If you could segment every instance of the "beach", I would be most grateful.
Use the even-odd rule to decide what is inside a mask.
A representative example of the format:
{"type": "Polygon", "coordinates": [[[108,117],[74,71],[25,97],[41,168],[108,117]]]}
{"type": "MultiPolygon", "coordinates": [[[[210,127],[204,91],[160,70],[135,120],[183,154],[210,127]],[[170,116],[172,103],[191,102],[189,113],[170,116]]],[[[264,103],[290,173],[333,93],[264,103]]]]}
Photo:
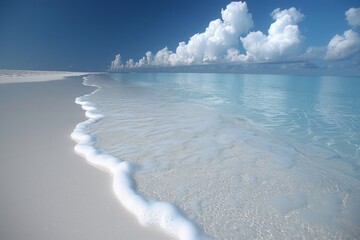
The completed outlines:
{"type": "Polygon", "coordinates": [[[358,170],[359,134],[358,78],[226,74],[156,73],[76,73],[17,71],[0,71],[0,161],[0,239],[134,239],[260,239],[357,239],[359,235],[359,177],[358,170]]]}
{"type": "Polygon", "coordinates": [[[0,238],[9,240],[14,239],[172,239],[157,229],[142,227],[135,218],[123,208],[114,195],[110,175],[88,164],[85,159],[75,154],[74,150],[75,142],[71,139],[70,134],[78,123],[86,120],[83,109],[73,101],[76,97],[89,93],[94,89],[82,85],[82,77],[84,73],[74,74],[70,73],[64,74],[60,72],[52,74],[37,73],[32,71],[23,72],[17,71],[13,72],[13,78],[9,77],[9,72],[2,71],[0,75],[0,106],[1,115],[0,124],[0,158],[1,162],[0,173],[0,238]],[[54,81],[46,81],[64,78],[73,75],[80,76],[54,81]]]}

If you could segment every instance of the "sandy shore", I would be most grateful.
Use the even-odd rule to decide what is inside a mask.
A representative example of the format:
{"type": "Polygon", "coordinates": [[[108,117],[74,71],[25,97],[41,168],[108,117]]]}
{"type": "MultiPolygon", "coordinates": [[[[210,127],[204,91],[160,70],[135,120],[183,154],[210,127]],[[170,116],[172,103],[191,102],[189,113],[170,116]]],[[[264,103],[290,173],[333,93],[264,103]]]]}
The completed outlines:
{"type": "Polygon", "coordinates": [[[81,72],[77,72],[55,71],[43,71],[21,70],[14,70],[0,69],[0,83],[12,83],[33,82],[40,82],[57,80],[67,78],[65,77],[79,76],[84,75],[89,73],[81,72]]]}
{"type": "Polygon", "coordinates": [[[75,97],[91,92],[92,88],[84,87],[81,83],[81,77],[71,79],[47,82],[0,84],[0,162],[0,239],[12,240],[25,239],[124,239],[171,239],[158,229],[151,229],[140,226],[136,219],[125,210],[117,201],[111,187],[111,179],[109,175],[87,164],[85,160],[73,152],[75,142],[71,140],[70,135],[76,124],[85,120],[84,113],[79,106],[74,103],[75,97]]]}

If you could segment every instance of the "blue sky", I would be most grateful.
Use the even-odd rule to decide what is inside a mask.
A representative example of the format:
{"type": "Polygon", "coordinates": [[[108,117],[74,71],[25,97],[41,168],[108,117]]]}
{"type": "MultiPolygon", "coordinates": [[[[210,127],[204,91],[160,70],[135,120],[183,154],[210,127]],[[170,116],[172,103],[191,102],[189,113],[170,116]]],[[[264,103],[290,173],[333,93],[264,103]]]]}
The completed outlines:
{"type": "MultiPolygon", "coordinates": [[[[211,1],[184,0],[180,1],[167,0],[151,1],[140,0],[118,1],[95,0],[93,1],[77,0],[0,0],[0,68],[99,71],[108,69],[115,55],[120,53],[124,67],[127,60],[133,58],[135,63],[143,57],[147,51],[151,51],[153,59],[158,52],[166,46],[169,53],[175,53],[180,41],[189,44],[189,38],[198,33],[204,33],[212,20],[219,19],[217,27],[224,27],[221,22],[225,22],[221,13],[232,2],[223,0],[211,1]]],[[[247,14],[251,14],[252,24],[240,30],[242,39],[241,41],[236,34],[231,36],[239,42],[229,41],[222,50],[218,45],[205,51],[199,58],[192,58],[193,50],[183,47],[187,51],[185,60],[177,55],[175,64],[212,64],[224,64],[225,59],[236,59],[235,64],[253,62],[269,63],[283,61],[305,61],[320,65],[340,66],[358,64],[358,53],[345,53],[343,60],[328,54],[326,60],[326,48],[330,41],[336,34],[343,37],[345,31],[350,30],[353,38],[360,30],[359,26],[350,26],[344,14],[351,8],[360,8],[359,0],[319,0],[313,1],[295,0],[291,1],[279,0],[248,0],[246,6],[247,14]],[[269,26],[285,14],[295,17],[290,25],[297,26],[297,36],[301,38],[301,49],[294,45],[289,46],[283,51],[287,54],[273,52],[265,47],[259,49],[251,45],[257,39],[266,47],[269,26]],[[249,37],[248,33],[261,31],[249,37]],[[295,11],[282,12],[294,7],[295,11]],[[304,55],[311,48],[311,54],[304,55]],[[269,51],[266,55],[260,51],[269,51]],[[277,13],[272,12],[279,7],[277,13]]],[[[243,6],[238,5],[228,11],[230,13],[243,6]]],[[[356,42],[351,51],[356,51],[357,47],[356,42]]]]}

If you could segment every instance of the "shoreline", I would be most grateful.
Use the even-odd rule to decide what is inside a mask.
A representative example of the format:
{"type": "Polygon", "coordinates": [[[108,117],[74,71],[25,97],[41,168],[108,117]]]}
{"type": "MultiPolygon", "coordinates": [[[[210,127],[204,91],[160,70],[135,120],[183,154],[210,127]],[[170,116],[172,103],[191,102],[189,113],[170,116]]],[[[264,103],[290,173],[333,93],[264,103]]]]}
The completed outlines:
{"type": "Polygon", "coordinates": [[[75,102],[81,106],[85,113],[87,120],[78,124],[70,136],[78,143],[75,147],[75,152],[86,159],[90,164],[110,174],[112,178],[113,191],[121,205],[137,218],[141,225],[148,227],[153,227],[161,229],[168,234],[177,238],[187,240],[194,239],[205,239],[205,237],[200,229],[176,206],[169,202],[152,199],[142,195],[137,190],[136,184],[133,177],[135,168],[133,163],[122,160],[105,152],[101,149],[95,147],[96,138],[88,131],[88,127],[94,124],[105,117],[101,114],[97,113],[97,109],[93,102],[85,99],[101,90],[100,86],[96,84],[88,84],[88,78],[93,77],[84,77],[84,85],[96,88],[92,93],[76,98],[75,102]]]}
{"type": "Polygon", "coordinates": [[[117,200],[111,186],[111,177],[105,173],[92,166],[74,152],[75,142],[71,139],[70,134],[78,123],[86,120],[83,109],[73,101],[76,97],[89,93],[91,89],[83,85],[81,77],[71,78],[63,80],[53,81],[0,84],[0,111],[4,113],[0,121],[1,140],[0,151],[1,166],[0,171],[0,211],[1,215],[0,226],[0,238],[5,239],[121,239],[172,239],[160,230],[141,226],[132,214],[127,212],[117,200]]]}

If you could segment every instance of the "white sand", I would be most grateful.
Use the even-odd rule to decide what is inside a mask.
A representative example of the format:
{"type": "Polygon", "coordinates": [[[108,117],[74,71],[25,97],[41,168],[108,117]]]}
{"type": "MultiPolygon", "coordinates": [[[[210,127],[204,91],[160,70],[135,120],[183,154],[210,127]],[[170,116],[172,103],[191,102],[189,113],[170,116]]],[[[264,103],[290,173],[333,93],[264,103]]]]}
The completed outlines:
{"type": "MultiPolygon", "coordinates": [[[[123,209],[116,199],[111,186],[111,178],[105,173],[87,164],[85,160],[75,154],[73,148],[76,143],[71,140],[70,135],[76,124],[85,120],[84,113],[79,106],[74,103],[74,98],[93,90],[83,86],[79,77],[75,79],[37,83],[0,84],[0,195],[0,239],[12,240],[25,239],[31,240],[46,239],[152,239],[172,239],[161,231],[142,227],[133,216],[123,209]]],[[[37,73],[34,80],[44,79],[37,73]]],[[[29,81],[34,78],[28,76],[22,81],[29,81]]],[[[60,75],[50,73],[51,78],[60,75]]]]}
{"type": "Polygon", "coordinates": [[[85,75],[89,73],[83,72],[77,72],[55,71],[42,71],[20,70],[14,70],[0,69],[0,83],[10,83],[31,82],[39,82],[56,80],[63,79],[66,77],[77,76],[85,75]]]}

